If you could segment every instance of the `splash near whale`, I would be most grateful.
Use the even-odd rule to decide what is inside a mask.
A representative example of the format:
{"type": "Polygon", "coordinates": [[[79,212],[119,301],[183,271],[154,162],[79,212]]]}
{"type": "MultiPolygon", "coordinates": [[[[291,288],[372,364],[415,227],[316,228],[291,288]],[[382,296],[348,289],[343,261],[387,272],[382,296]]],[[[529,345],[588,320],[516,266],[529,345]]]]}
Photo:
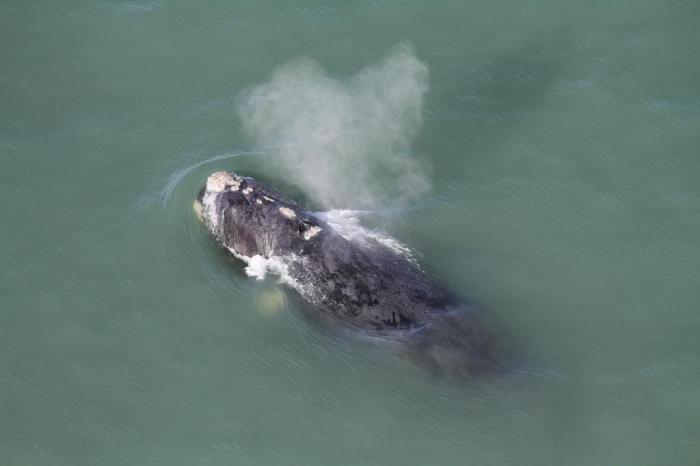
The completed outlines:
{"type": "Polygon", "coordinates": [[[274,272],[324,315],[349,324],[367,333],[404,340],[410,348],[438,367],[449,365],[451,369],[477,370],[493,365],[489,335],[483,330],[475,310],[464,304],[419,267],[398,242],[389,241],[377,234],[352,235],[317,214],[310,212],[263,183],[224,170],[211,174],[194,202],[200,218],[219,243],[228,251],[246,263],[248,274],[262,276],[268,271],[274,272]]]}

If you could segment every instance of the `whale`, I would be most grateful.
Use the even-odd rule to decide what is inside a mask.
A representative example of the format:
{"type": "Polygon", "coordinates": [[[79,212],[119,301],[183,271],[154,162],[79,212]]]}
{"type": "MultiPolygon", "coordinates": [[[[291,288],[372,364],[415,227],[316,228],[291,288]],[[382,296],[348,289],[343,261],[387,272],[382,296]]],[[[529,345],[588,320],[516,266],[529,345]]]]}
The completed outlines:
{"type": "Polygon", "coordinates": [[[421,267],[416,260],[370,235],[358,241],[345,235],[322,217],[304,208],[266,184],[230,171],[217,171],[209,176],[197,195],[194,205],[199,217],[219,245],[236,257],[248,263],[261,259],[271,263],[289,285],[321,314],[334,322],[342,323],[370,335],[400,341],[421,361],[437,371],[479,372],[497,365],[491,336],[485,329],[478,309],[456,296],[421,267]]]}

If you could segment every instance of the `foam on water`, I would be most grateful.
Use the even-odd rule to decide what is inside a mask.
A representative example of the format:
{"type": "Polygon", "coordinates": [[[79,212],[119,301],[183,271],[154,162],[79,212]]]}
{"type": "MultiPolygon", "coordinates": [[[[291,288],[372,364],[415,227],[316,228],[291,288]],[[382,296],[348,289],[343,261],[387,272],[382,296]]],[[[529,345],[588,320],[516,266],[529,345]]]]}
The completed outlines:
{"type": "Polygon", "coordinates": [[[249,259],[245,270],[248,276],[253,277],[259,280],[263,280],[267,274],[268,270],[268,264],[269,260],[260,255],[255,255],[249,259]]]}
{"type": "Polygon", "coordinates": [[[305,295],[306,291],[304,286],[290,276],[288,269],[290,264],[305,260],[294,254],[290,254],[283,256],[272,256],[268,258],[261,255],[247,256],[239,254],[233,248],[226,248],[232,255],[246,263],[245,271],[248,276],[259,280],[263,280],[270,274],[277,276],[280,282],[288,285],[305,295]]]}
{"type": "Polygon", "coordinates": [[[400,255],[414,262],[415,260],[413,253],[409,247],[398,240],[383,232],[369,229],[360,224],[360,217],[371,212],[368,211],[344,209],[333,209],[328,211],[312,213],[317,217],[325,221],[334,228],[336,232],[349,241],[355,242],[364,246],[379,245],[389,249],[395,253],[400,255]]]}

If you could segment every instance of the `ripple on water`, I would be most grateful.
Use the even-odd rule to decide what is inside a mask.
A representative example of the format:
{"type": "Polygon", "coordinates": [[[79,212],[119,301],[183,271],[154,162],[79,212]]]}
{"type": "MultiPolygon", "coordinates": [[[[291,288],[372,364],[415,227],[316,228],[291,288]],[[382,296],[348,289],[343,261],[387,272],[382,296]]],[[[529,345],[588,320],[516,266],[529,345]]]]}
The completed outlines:
{"type": "Polygon", "coordinates": [[[157,0],[153,1],[129,2],[121,4],[110,2],[108,4],[113,12],[118,15],[132,14],[145,13],[154,11],[160,8],[163,2],[162,0],[157,0]]]}
{"type": "Polygon", "coordinates": [[[243,156],[260,155],[270,152],[265,150],[236,151],[215,155],[206,159],[175,171],[167,176],[165,185],[160,192],[161,203],[166,206],[175,189],[183,182],[183,180],[194,171],[199,168],[212,163],[239,157],[243,156]]]}
{"type": "Polygon", "coordinates": [[[241,267],[237,267],[232,258],[221,252],[197,217],[193,207],[193,201],[204,180],[215,168],[223,168],[220,163],[234,158],[262,154],[267,151],[255,151],[236,151],[216,155],[177,169],[165,176],[156,192],[139,198],[132,208],[131,223],[133,227],[131,234],[136,242],[148,241],[150,253],[163,258],[169,267],[176,267],[180,272],[161,278],[168,280],[187,281],[175,285],[179,288],[186,287],[191,295],[190,300],[208,303],[210,318],[220,319],[233,302],[250,293],[250,284],[237,278],[244,276],[241,267]]]}

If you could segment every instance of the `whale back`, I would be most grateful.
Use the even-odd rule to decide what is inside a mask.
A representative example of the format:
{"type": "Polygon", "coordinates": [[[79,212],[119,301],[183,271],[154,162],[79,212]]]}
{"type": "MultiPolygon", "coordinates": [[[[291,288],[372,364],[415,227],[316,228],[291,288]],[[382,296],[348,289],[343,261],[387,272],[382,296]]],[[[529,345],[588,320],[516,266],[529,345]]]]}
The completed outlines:
{"type": "Polygon", "coordinates": [[[421,268],[415,261],[378,241],[352,241],[339,233],[333,226],[262,183],[227,172],[218,172],[210,176],[198,199],[202,219],[218,241],[229,251],[246,261],[260,255],[267,260],[275,260],[284,271],[287,282],[325,315],[342,320],[368,332],[406,339],[413,350],[435,362],[435,367],[450,365],[474,367],[490,361],[490,338],[484,330],[474,309],[459,300],[421,268]]]}

